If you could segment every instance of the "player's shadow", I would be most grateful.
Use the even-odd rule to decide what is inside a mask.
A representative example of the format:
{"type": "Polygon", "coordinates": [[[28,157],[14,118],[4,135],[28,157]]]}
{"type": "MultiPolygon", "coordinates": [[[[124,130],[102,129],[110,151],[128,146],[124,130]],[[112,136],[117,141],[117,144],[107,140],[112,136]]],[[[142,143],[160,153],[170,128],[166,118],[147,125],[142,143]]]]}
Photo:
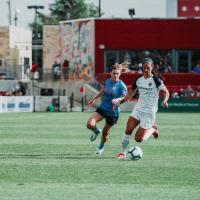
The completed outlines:
{"type": "Polygon", "coordinates": [[[64,154],[0,154],[0,159],[70,159],[74,160],[83,159],[89,160],[87,159],[109,159],[116,158],[113,156],[100,156],[92,154],[87,153],[83,154],[84,153],[78,154],[66,153],[64,154]]]}

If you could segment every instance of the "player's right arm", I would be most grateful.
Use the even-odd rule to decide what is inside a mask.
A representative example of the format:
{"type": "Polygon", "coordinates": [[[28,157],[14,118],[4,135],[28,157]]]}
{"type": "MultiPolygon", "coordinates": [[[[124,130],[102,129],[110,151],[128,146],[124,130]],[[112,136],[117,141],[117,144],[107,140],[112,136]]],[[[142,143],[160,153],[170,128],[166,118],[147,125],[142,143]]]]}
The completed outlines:
{"type": "Polygon", "coordinates": [[[96,99],[97,99],[101,96],[102,96],[104,92],[104,88],[102,88],[97,95],[95,95],[92,99],[88,101],[88,106],[89,108],[92,107],[96,99]]]}
{"type": "Polygon", "coordinates": [[[114,99],[112,100],[113,106],[114,104],[113,109],[114,109],[124,102],[131,98],[133,96],[134,96],[137,90],[137,85],[136,83],[138,78],[136,79],[135,79],[132,85],[132,87],[126,95],[120,98],[114,99]]]}

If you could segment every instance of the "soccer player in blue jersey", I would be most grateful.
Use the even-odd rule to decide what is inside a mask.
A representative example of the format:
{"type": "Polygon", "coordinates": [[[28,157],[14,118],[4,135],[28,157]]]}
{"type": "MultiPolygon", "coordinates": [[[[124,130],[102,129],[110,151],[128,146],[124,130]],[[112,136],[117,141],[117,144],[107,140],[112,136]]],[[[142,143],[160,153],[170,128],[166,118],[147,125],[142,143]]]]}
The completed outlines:
{"type": "Polygon", "coordinates": [[[88,120],[87,123],[87,128],[93,131],[93,133],[90,138],[91,141],[94,141],[101,132],[101,128],[97,128],[96,124],[102,120],[105,119],[105,124],[102,131],[101,141],[97,149],[96,154],[98,155],[102,154],[104,147],[105,142],[108,140],[108,135],[111,130],[112,126],[117,123],[120,111],[119,107],[113,108],[112,100],[116,98],[124,97],[127,93],[127,88],[123,81],[121,79],[120,81],[121,69],[122,71],[124,65],[117,64],[113,66],[112,67],[111,76],[112,77],[105,80],[104,87],[100,90],[98,94],[93,97],[88,103],[88,107],[92,107],[96,99],[100,97],[101,96],[103,96],[101,104],[99,105],[97,109],[91,116],[88,120]]]}

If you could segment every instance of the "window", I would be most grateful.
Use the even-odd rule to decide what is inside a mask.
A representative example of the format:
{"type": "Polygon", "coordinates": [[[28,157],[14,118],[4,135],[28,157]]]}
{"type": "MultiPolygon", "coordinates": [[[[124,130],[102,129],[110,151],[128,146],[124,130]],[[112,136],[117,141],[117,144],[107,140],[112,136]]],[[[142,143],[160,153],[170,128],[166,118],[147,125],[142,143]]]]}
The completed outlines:
{"type": "Polygon", "coordinates": [[[106,72],[108,72],[111,66],[118,62],[118,63],[127,62],[130,70],[138,71],[141,67],[141,63],[143,58],[148,57],[152,58],[154,60],[155,64],[159,69],[160,72],[168,72],[168,67],[171,67],[172,63],[172,57],[171,50],[123,50],[121,51],[105,51],[105,63],[104,70],[106,72]],[[166,68],[165,66],[167,66],[167,70],[166,68]]]}
{"type": "Polygon", "coordinates": [[[169,50],[120,50],[113,50],[105,51],[104,66],[104,72],[106,72],[110,71],[110,67],[116,63],[121,63],[125,61],[128,62],[128,66],[130,70],[136,71],[140,71],[141,69],[141,63],[143,58],[148,57],[152,58],[154,61],[155,66],[157,66],[158,72],[188,72],[192,71],[195,67],[196,65],[200,64],[200,50],[190,50],[171,49],[169,50]]]}
{"type": "Polygon", "coordinates": [[[195,50],[197,51],[193,51],[192,54],[192,68],[193,68],[198,64],[200,64],[200,50],[195,50]]]}
{"type": "Polygon", "coordinates": [[[116,63],[118,59],[117,58],[117,51],[106,51],[106,56],[105,60],[106,58],[104,69],[105,72],[109,72],[111,68],[111,66],[112,66],[116,63]]]}

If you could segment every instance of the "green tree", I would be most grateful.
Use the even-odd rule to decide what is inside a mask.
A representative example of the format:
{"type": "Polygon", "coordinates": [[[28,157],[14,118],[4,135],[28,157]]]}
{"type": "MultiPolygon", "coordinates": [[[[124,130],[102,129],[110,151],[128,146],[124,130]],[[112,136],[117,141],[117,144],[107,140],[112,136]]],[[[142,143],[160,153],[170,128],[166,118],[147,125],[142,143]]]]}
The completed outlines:
{"type": "MultiPolygon", "coordinates": [[[[37,11],[37,26],[38,32],[42,37],[42,25],[54,25],[59,24],[60,21],[63,21],[72,19],[85,18],[92,17],[96,17],[99,15],[98,11],[98,7],[91,3],[92,4],[87,4],[86,5],[85,0],[55,0],[55,3],[51,4],[50,3],[49,11],[50,9],[50,14],[46,15],[42,14],[41,12],[37,11]]],[[[34,34],[35,32],[36,26],[35,22],[29,24],[29,26],[33,32],[34,34]]]]}
{"type": "Polygon", "coordinates": [[[93,4],[87,4],[86,5],[85,0],[55,0],[55,3],[51,4],[49,9],[50,11],[50,15],[42,16],[42,20],[43,24],[57,24],[60,22],[58,21],[63,21],[73,19],[83,18],[92,17],[97,17],[98,15],[98,7],[93,4]]]}

